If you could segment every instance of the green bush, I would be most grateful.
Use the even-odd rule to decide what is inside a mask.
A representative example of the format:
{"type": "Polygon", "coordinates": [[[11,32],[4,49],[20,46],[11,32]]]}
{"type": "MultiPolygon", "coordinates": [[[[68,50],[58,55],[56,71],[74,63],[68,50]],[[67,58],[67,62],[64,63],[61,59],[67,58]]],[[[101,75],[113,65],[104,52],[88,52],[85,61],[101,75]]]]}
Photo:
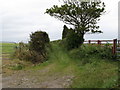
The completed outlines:
{"type": "Polygon", "coordinates": [[[66,49],[69,50],[73,50],[71,49],[77,48],[83,43],[81,43],[83,40],[83,38],[82,38],[77,34],[73,31],[72,31],[68,33],[67,36],[63,41],[64,44],[66,49]]]}
{"type": "Polygon", "coordinates": [[[67,26],[65,25],[64,24],[62,35],[62,39],[66,38],[66,37],[68,30],[67,26]]]}
{"type": "Polygon", "coordinates": [[[103,45],[105,46],[95,45],[91,45],[87,44],[89,45],[83,45],[77,49],[74,49],[70,51],[70,56],[73,58],[81,59],[84,58],[94,58],[95,57],[105,59],[113,59],[114,57],[114,55],[112,53],[112,48],[108,47],[110,46],[103,45]]]}
{"type": "Polygon", "coordinates": [[[31,61],[33,63],[41,63],[47,60],[48,55],[47,48],[49,48],[49,40],[48,36],[46,32],[38,31],[36,32],[31,34],[30,36],[30,40],[28,44],[22,43],[24,42],[20,42],[18,47],[17,47],[15,52],[15,56],[21,60],[31,61]]]}
{"type": "Polygon", "coordinates": [[[47,55],[45,59],[45,57],[43,57],[48,54],[47,53],[46,51],[46,53],[44,52],[46,54],[44,56],[40,54],[40,53],[37,52],[29,49],[29,44],[25,44],[21,42],[20,44],[19,42],[19,47],[17,47],[17,50],[16,48],[14,56],[18,58],[20,60],[31,61],[33,63],[41,63],[47,60],[47,55]]]}
{"type": "Polygon", "coordinates": [[[71,49],[78,48],[81,44],[82,46],[82,44],[84,40],[82,35],[75,32],[77,30],[70,28],[70,29],[65,25],[64,24],[62,35],[62,40],[61,45],[68,50],[73,50],[71,49]]]}
{"type": "Polygon", "coordinates": [[[65,25],[64,24],[62,35],[62,39],[65,39],[69,33],[73,31],[73,29],[71,27],[70,29],[65,25]]]}
{"type": "Polygon", "coordinates": [[[30,35],[30,41],[29,42],[30,46],[30,50],[36,51],[37,52],[41,54],[43,54],[45,52],[45,48],[47,44],[49,44],[50,41],[47,33],[42,31],[37,31],[33,33],[30,35]]]}
{"type": "Polygon", "coordinates": [[[38,61],[42,62],[46,60],[47,56],[47,52],[46,48],[49,47],[49,43],[50,41],[47,33],[42,31],[37,31],[35,32],[30,35],[30,39],[29,43],[30,47],[29,45],[30,52],[33,57],[32,56],[32,61],[36,62],[40,62],[38,61]]]}

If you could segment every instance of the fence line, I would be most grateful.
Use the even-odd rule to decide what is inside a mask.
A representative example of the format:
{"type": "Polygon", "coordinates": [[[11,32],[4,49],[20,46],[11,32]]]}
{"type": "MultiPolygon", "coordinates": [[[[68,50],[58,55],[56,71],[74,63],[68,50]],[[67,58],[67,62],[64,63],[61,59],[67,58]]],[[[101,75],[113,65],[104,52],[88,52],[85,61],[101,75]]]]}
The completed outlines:
{"type": "Polygon", "coordinates": [[[83,42],[88,42],[90,44],[93,42],[98,44],[102,44],[102,42],[107,43],[113,43],[113,40],[87,40],[83,42]]]}
{"type": "Polygon", "coordinates": [[[92,42],[97,43],[99,45],[104,44],[102,42],[110,43],[114,44],[112,46],[112,53],[115,54],[116,54],[117,46],[117,41],[119,45],[120,40],[114,39],[112,40],[87,40],[83,42],[88,42],[88,44],[92,44],[92,42]]]}

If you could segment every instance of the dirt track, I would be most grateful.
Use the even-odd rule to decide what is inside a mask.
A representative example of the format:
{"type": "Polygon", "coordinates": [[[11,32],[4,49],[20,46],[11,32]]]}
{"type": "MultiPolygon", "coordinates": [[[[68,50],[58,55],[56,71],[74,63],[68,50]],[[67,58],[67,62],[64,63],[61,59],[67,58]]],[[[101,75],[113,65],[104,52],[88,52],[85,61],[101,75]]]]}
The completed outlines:
{"type": "Polygon", "coordinates": [[[42,82],[41,80],[40,82],[38,78],[42,78],[43,77],[35,76],[34,76],[30,78],[30,76],[26,75],[26,73],[29,74],[31,73],[24,72],[24,75],[23,73],[15,74],[11,76],[7,77],[3,77],[2,82],[3,84],[3,88],[61,88],[68,87],[71,82],[72,76],[57,77],[57,75],[55,75],[51,76],[42,82]]]}
{"type": "MultiPolygon", "coordinates": [[[[13,74],[7,75],[6,76],[7,72],[3,71],[2,80],[2,87],[5,88],[63,88],[68,87],[72,82],[73,75],[72,77],[72,75],[66,76],[61,76],[60,73],[51,74],[49,77],[47,74],[50,70],[48,69],[50,68],[45,68],[41,70],[33,70],[35,71],[27,70],[20,70],[13,72],[11,73],[13,74]]],[[[6,64],[8,64],[9,60],[10,59],[5,56],[7,55],[4,55],[3,59],[4,59],[6,64]]]]}

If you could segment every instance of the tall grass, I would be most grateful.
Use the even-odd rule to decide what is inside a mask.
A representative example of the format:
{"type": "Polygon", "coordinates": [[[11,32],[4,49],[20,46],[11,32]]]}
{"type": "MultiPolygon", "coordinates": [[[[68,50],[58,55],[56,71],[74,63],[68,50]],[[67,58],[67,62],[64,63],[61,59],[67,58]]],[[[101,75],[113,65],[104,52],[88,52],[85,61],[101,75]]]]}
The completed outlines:
{"type": "MultiPolygon", "coordinates": [[[[84,64],[85,65],[79,64],[76,65],[76,70],[75,74],[76,78],[73,80],[73,84],[70,86],[73,88],[112,88],[117,86],[118,84],[118,67],[116,63],[115,62],[107,61],[107,62],[104,60],[98,59],[94,58],[95,61],[96,61],[99,60],[100,60],[99,62],[95,62],[84,64]]],[[[86,60],[85,58],[84,60],[86,60]]]]}

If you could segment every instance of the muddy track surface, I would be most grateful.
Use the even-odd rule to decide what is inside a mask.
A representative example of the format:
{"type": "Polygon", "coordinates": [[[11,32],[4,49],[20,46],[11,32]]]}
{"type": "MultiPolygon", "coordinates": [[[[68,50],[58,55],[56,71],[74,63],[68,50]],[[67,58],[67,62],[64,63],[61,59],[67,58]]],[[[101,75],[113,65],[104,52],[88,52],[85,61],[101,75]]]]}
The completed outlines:
{"type": "MultiPolygon", "coordinates": [[[[50,71],[49,68],[45,68],[41,70],[33,70],[35,71],[29,70],[20,70],[15,72],[8,76],[6,76],[3,72],[2,79],[2,87],[5,88],[64,88],[69,86],[70,85],[71,85],[73,77],[72,75],[61,76],[60,73],[54,73],[56,74],[52,73],[52,74],[48,76],[47,73],[50,71]]],[[[6,63],[7,61],[8,60],[10,59],[7,57],[6,56],[8,55],[3,55],[3,57],[6,63]]]]}

